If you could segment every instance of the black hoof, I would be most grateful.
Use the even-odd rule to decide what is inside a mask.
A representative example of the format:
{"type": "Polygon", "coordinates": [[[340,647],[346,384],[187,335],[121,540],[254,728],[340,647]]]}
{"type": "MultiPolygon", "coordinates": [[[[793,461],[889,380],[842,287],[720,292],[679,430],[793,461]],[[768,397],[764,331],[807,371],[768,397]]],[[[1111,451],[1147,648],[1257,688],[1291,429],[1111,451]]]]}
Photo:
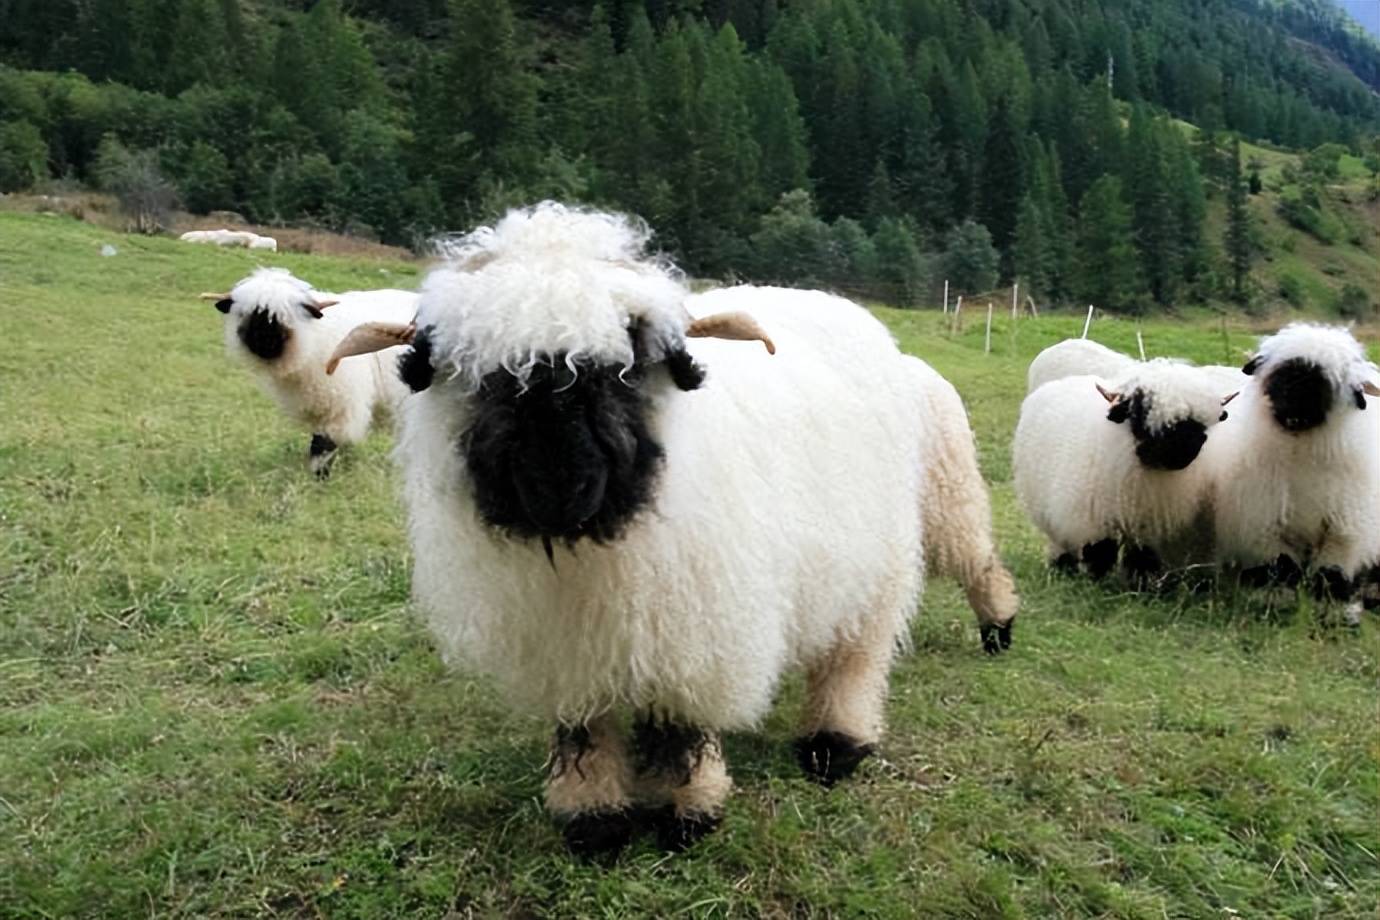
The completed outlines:
{"type": "Polygon", "coordinates": [[[1314,597],[1323,601],[1331,600],[1344,602],[1352,599],[1356,591],[1356,583],[1345,575],[1339,567],[1328,566],[1321,569],[1314,574],[1313,582],[1311,586],[1314,597]]]}
{"type": "Polygon", "coordinates": [[[1163,569],[1162,561],[1154,549],[1140,545],[1128,544],[1123,551],[1122,567],[1127,579],[1138,589],[1146,589],[1151,587],[1158,581],[1163,569]]]}
{"type": "Polygon", "coordinates": [[[1013,620],[1003,624],[982,624],[980,628],[981,637],[984,651],[989,655],[999,655],[1003,650],[1010,649],[1012,642],[1012,632],[1013,620]]]}
{"type": "Polygon", "coordinates": [[[581,813],[570,818],[564,826],[563,835],[567,848],[578,857],[585,859],[596,859],[614,856],[631,841],[635,828],[634,819],[625,811],[615,810],[581,813]]]}
{"type": "Polygon", "coordinates": [[[874,745],[860,743],[850,736],[838,732],[824,731],[796,740],[794,747],[798,762],[805,773],[824,786],[829,787],[851,775],[863,760],[873,753],[874,745]]]}
{"type": "Polygon", "coordinates": [[[1362,602],[1365,610],[1370,611],[1375,611],[1380,610],[1380,597],[1374,596],[1369,596],[1364,598],[1362,602]]]}
{"type": "Polygon", "coordinates": [[[722,821],[721,817],[694,811],[678,814],[672,805],[658,810],[653,824],[657,847],[668,852],[681,852],[689,848],[716,829],[722,821]]]}
{"type": "Polygon", "coordinates": [[[1074,554],[1066,551],[1054,559],[1051,565],[1056,574],[1071,577],[1076,577],[1079,573],[1079,558],[1074,554]]]}

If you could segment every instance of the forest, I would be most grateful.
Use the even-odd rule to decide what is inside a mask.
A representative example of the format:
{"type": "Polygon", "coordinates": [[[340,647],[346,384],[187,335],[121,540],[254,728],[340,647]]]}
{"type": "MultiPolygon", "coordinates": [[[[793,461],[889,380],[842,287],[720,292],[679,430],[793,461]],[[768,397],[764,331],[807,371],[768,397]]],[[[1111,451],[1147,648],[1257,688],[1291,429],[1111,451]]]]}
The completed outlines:
{"type": "Polygon", "coordinates": [[[582,2],[543,0],[318,0],[0,0],[0,193],[40,189],[56,180],[140,195],[196,213],[230,209],[255,222],[315,225],[423,250],[434,233],[474,226],[512,205],[548,198],[595,203],[638,213],[658,231],[658,244],[695,275],[828,286],[905,306],[931,295],[943,278],[960,291],[980,292],[1016,279],[1042,302],[1079,302],[1132,313],[1215,299],[1250,300],[1246,276],[1257,249],[1243,200],[1259,188],[1258,167],[1242,160],[1239,141],[1307,152],[1294,218],[1305,227],[1338,158],[1349,151],[1380,175],[1380,50],[1328,3],[1209,0],[661,0],[582,2]],[[1226,209],[1224,230],[1206,220],[1212,200],[1226,209]]]}

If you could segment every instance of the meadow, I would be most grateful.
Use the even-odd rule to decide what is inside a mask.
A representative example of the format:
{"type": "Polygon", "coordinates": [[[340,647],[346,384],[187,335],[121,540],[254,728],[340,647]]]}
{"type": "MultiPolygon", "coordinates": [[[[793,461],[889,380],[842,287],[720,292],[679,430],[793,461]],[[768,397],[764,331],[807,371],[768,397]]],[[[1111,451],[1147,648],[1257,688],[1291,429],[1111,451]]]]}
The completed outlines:
{"type": "MultiPolygon", "coordinates": [[[[1049,315],[1012,324],[999,305],[991,355],[983,354],[985,304],[953,336],[938,311],[877,310],[903,344],[951,378],[967,401],[993,491],[998,538],[1025,600],[1011,652],[984,657],[972,616],[952,583],[932,582],[913,628],[913,647],[893,672],[888,738],[856,779],[828,792],[802,778],[788,749],[800,703],[799,680],[789,681],[762,731],[725,740],[737,786],[721,830],[684,855],[667,856],[640,842],[610,868],[572,861],[541,807],[542,764],[551,726],[513,715],[484,682],[445,671],[408,607],[408,556],[385,435],[341,457],[327,483],[305,471],[306,440],[222,353],[220,316],[196,294],[226,288],[260,260],[289,267],[324,289],[412,285],[417,263],[223,250],[121,235],[62,217],[0,213],[0,788],[0,917],[762,916],[767,917],[1374,917],[1380,900],[1380,623],[1369,613],[1359,629],[1320,625],[1306,601],[1280,608],[1224,585],[1206,593],[1147,597],[1048,574],[1041,541],[1014,503],[1008,451],[1030,356],[1081,328],[1083,316],[1049,315]]],[[[1264,329],[1203,314],[1142,325],[1147,351],[1234,364],[1264,329]]],[[[1134,353],[1136,325],[1099,318],[1092,337],[1134,353]]]]}

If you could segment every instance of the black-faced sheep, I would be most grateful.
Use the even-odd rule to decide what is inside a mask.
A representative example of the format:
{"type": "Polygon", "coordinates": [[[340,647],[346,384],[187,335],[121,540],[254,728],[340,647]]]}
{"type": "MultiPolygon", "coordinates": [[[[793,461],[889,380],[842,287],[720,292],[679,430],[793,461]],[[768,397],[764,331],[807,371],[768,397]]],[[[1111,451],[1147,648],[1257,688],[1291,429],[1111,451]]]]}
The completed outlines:
{"type": "Polygon", "coordinates": [[[492,675],[510,698],[558,724],[546,800],[577,852],[612,851],[627,843],[634,806],[658,808],[660,841],[681,847],[716,825],[730,785],[717,734],[758,725],[788,667],[807,667],[807,716],[795,753],[806,770],[826,784],[848,775],[880,739],[888,671],[923,586],[921,407],[889,333],[864,309],[821,293],[743,287],[691,296],[675,269],[643,254],[649,231],[628,218],[548,204],[510,213],[491,229],[475,231],[423,285],[415,327],[363,328],[339,349],[343,355],[411,337],[401,372],[420,393],[404,404],[398,448],[415,562],[414,592],[447,659],[492,675]],[[635,713],[631,748],[619,727],[619,710],[635,713]],[[773,340],[777,350],[730,340],[736,338],[773,340]]]}
{"type": "Polygon", "coordinates": [[[1204,465],[1213,475],[1215,532],[1219,561],[1240,568],[1246,583],[1282,582],[1288,587],[1304,577],[1318,598],[1351,601],[1370,567],[1380,561],[1380,409],[1369,403],[1380,394],[1380,374],[1346,328],[1294,323],[1262,341],[1257,352],[1243,370],[1250,377],[1230,417],[1204,455],[1204,465]]]}
{"type": "Polygon", "coordinates": [[[224,334],[227,352],[244,360],[264,389],[274,398],[285,413],[312,433],[308,459],[309,469],[319,477],[327,477],[339,447],[363,440],[377,414],[394,411],[409,392],[393,370],[402,348],[345,362],[330,375],[325,364],[335,348],[355,326],[368,321],[407,322],[415,312],[416,293],[398,290],[356,291],[338,295],[324,294],[282,269],[258,269],[225,294],[203,294],[224,316],[224,334]]]}
{"type": "Polygon", "coordinates": [[[1222,389],[1198,369],[1165,359],[1133,363],[1129,372],[1107,382],[1095,376],[1073,376],[1043,384],[1024,400],[1013,446],[1016,493],[1037,527],[1049,538],[1054,566],[1066,571],[1077,571],[1080,561],[1095,578],[1113,570],[1123,548],[1126,573],[1137,581],[1153,577],[1165,566],[1179,567],[1207,555],[1198,525],[1210,482],[1197,458],[1212,429],[1226,416],[1222,389]]]}

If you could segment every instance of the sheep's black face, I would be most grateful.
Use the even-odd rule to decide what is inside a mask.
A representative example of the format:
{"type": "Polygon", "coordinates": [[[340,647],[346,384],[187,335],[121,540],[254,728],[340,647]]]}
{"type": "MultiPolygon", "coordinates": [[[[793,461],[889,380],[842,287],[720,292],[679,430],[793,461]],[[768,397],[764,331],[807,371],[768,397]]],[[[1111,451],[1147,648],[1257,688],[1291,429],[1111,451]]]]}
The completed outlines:
{"type": "Polygon", "coordinates": [[[1292,433],[1301,433],[1321,426],[1326,420],[1335,398],[1333,388],[1319,366],[1303,358],[1295,358],[1282,363],[1270,373],[1264,387],[1265,394],[1269,400],[1273,417],[1279,426],[1292,433]]]}
{"type": "Polygon", "coordinates": [[[1148,423],[1150,400],[1141,390],[1136,390],[1130,397],[1119,401],[1109,410],[1108,419],[1120,423],[1129,421],[1132,434],[1137,443],[1136,454],[1142,465],[1154,470],[1175,471],[1186,469],[1196,458],[1208,438],[1204,423],[1191,419],[1181,419],[1171,424],[1152,431],[1148,423]]]}
{"type": "Polygon", "coordinates": [[[290,330],[263,309],[256,309],[241,320],[237,330],[239,339],[246,349],[256,356],[266,361],[274,360],[281,356],[291,335],[290,330]]]}
{"type": "Polygon", "coordinates": [[[642,370],[611,365],[576,365],[576,372],[567,367],[564,353],[532,370],[525,387],[505,370],[487,374],[475,396],[473,420],[460,442],[480,513],[487,523],[516,537],[575,542],[585,536],[601,543],[616,538],[629,521],[650,503],[663,452],[650,433],[647,421],[648,399],[641,390],[642,370]]]}

